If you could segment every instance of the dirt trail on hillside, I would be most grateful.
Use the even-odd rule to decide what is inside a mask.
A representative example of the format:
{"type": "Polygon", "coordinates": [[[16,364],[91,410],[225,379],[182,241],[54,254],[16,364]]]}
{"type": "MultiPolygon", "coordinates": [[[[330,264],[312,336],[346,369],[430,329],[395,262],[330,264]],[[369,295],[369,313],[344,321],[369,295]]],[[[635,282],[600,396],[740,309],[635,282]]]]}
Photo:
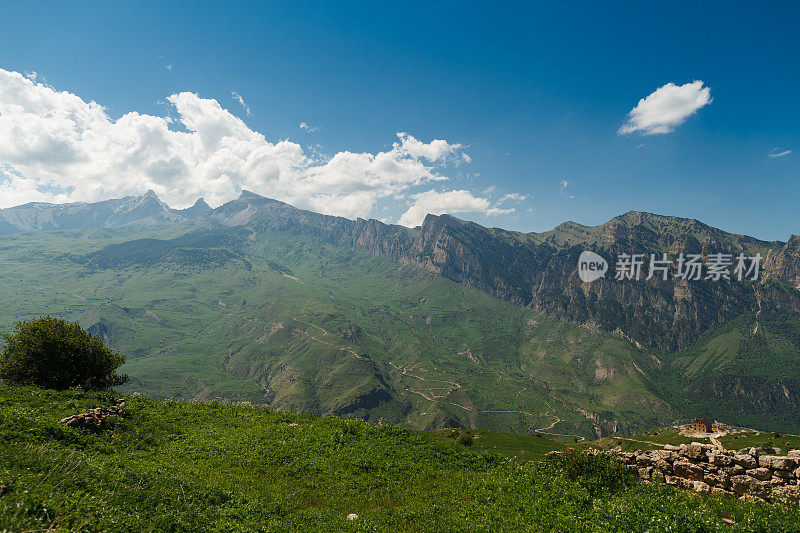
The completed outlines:
{"type": "Polygon", "coordinates": [[[517,410],[484,410],[450,401],[444,400],[445,396],[451,392],[462,387],[459,383],[453,381],[429,379],[410,373],[408,369],[399,366],[395,363],[390,361],[389,364],[397,370],[401,371],[401,374],[427,382],[431,381],[435,382],[446,383],[454,386],[456,388],[442,387],[431,387],[427,388],[428,394],[418,389],[406,388],[406,391],[419,395],[428,400],[447,404],[455,406],[470,412],[474,412],[480,414],[506,413],[511,414],[520,414],[532,417],[546,417],[554,420],[548,425],[540,428],[533,429],[535,432],[545,434],[562,437],[575,437],[582,441],[586,440],[584,436],[571,434],[562,434],[548,431],[563,420],[560,417],[554,414],[555,410],[547,401],[548,410],[543,413],[537,414],[525,411],[517,410]],[[442,395],[436,395],[433,391],[443,390],[447,389],[446,393],[442,395]]]}
{"type": "MultiPolygon", "coordinates": [[[[364,357],[359,355],[350,347],[345,347],[341,346],[325,341],[314,336],[307,332],[306,331],[306,335],[310,338],[318,342],[338,349],[339,350],[345,351],[356,357],[358,359],[367,359],[364,357]]],[[[318,329],[318,330],[322,331],[323,335],[324,336],[328,335],[328,331],[321,327],[306,321],[300,319],[300,317],[303,317],[307,315],[300,315],[294,318],[295,321],[301,322],[318,329]]]]}

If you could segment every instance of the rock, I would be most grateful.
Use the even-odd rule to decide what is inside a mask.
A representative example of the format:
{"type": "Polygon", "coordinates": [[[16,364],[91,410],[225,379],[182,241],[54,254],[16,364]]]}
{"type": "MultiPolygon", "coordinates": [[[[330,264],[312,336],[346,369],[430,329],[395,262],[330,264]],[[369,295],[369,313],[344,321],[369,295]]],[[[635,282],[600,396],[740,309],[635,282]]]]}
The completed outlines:
{"type": "Polygon", "coordinates": [[[747,470],[747,475],[761,481],[766,481],[772,479],[772,473],[770,469],[762,467],[747,470]]]}
{"type": "Polygon", "coordinates": [[[729,478],[726,474],[712,474],[706,476],[704,481],[713,487],[728,489],[730,485],[729,478]]]}
{"type": "Polygon", "coordinates": [[[676,454],[671,451],[666,450],[653,450],[650,455],[657,461],[664,461],[673,462],[676,458],[676,454]]]}
{"type": "Polygon", "coordinates": [[[717,487],[712,487],[711,489],[711,493],[715,495],[722,495],[729,496],[734,494],[733,492],[717,487]]]}
{"type": "Polygon", "coordinates": [[[697,492],[710,492],[711,488],[708,484],[702,481],[695,481],[693,482],[693,486],[692,488],[697,492]]]}
{"type": "Polygon", "coordinates": [[[354,513],[351,513],[347,515],[346,519],[349,520],[355,520],[359,518],[359,516],[358,515],[354,513]]]}
{"type": "Polygon", "coordinates": [[[686,461],[676,461],[673,465],[673,471],[676,476],[687,479],[702,481],[704,478],[704,471],[700,466],[686,461]]]}
{"type": "Polygon", "coordinates": [[[669,473],[669,474],[673,473],[673,465],[669,462],[665,460],[658,460],[654,465],[657,470],[663,473],[669,473]]]}
{"type": "Polygon", "coordinates": [[[731,478],[731,487],[733,491],[740,495],[744,495],[747,494],[760,497],[769,493],[771,488],[769,483],[767,482],[760,481],[748,475],[742,475],[740,476],[735,476],[731,478]]]}
{"type": "Polygon", "coordinates": [[[786,480],[790,479],[793,475],[792,471],[786,470],[781,470],[777,469],[772,472],[774,476],[781,479],[786,480]]]}
{"type": "Polygon", "coordinates": [[[694,461],[698,461],[705,455],[705,451],[699,443],[694,443],[682,447],[681,452],[682,455],[694,461]]]}
{"type": "Polygon", "coordinates": [[[792,470],[797,467],[797,462],[793,459],[787,457],[766,455],[759,457],[759,465],[774,469],[787,470],[792,470]]]}
{"type": "Polygon", "coordinates": [[[725,467],[733,465],[733,459],[729,456],[724,454],[718,453],[714,453],[709,456],[709,461],[713,464],[717,466],[721,466],[725,467]]]}
{"type": "Polygon", "coordinates": [[[790,450],[787,454],[788,457],[796,460],[800,460],[800,449],[796,449],[794,450],[790,450]]]}
{"type": "Polygon", "coordinates": [[[106,420],[111,416],[126,417],[127,415],[123,408],[125,404],[124,400],[119,399],[115,405],[108,408],[97,408],[89,409],[87,412],[67,417],[61,420],[61,423],[71,427],[98,431],[104,428],[106,424],[106,420]]]}
{"type": "Polygon", "coordinates": [[[746,469],[750,469],[754,468],[758,466],[758,462],[752,455],[746,454],[737,454],[733,456],[733,460],[736,464],[741,466],[746,469]]]}
{"type": "Polygon", "coordinates": [[[740,475],[744,474],[746,470],[743,466],[739,465],[734,465],[729,468],[728,469],[728,474],[732,476],[736,475],[740,475]]]}

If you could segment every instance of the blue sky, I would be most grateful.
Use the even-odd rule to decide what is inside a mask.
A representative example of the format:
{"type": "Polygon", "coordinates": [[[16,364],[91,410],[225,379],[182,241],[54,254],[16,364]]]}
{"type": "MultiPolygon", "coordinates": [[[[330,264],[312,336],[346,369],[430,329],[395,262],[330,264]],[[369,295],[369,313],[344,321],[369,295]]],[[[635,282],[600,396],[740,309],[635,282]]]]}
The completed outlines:
{"type": "MultiPolygon", "coordinates": [[[[99,103],[112,122],[133,111],[152,117],[180,116],[167,96],[187,91],[217,102],[273,144],[289,139],[323,164],[336,153],[389,153],[403,131],[426,145],[435,139],[447,140],[446,157],[425,159],[414,151],[403,152],[403,163],[447,180],[398,181],[376,197],[367,215],[396,223],[416,200],[424,211],[427,192],[465,191],[476,210],[455,215],[485,224],[524,231],[544,231],[568,219],[595,225],[631,209],[695,218],[730,231],[783,240],[800,231],[800,106],[796,92],[800,81],[800,4],[672,3],[655,8],[639,3],[545,3],[520,6],[453,3],[252,3],[50,4],[29,2],[3,6],[3,30],[0,34],[0,69],[37,75],[34,82],[99,103]],[[666,134],[618,133],[637,103],[668,83],[680,86],[697,80],[710,90],[710,101],[666,134]],[[299,129],[300,122],[317,131],[299,129]]],[[[53,190],[77,191],[70,199],[87,199],[91,184],[51,178],[75,170],[8,149],[5,157],[6,179],[51,179],[53,190]]],[[[349,201],[318,188],[333,181],[334,167],[303,173],[318,180],[315,199],[305,200],[285,188],[275,194],[307,208],[318,208],[325,197],[336,207],[349,201]]],[[[130,187],[150,188],[150,182],[111,175],[130,187]]],[[[216,181],[220,200],[229,193],[216,181]]],[[[269,196],[269,184],[256,191],[269,196]]],[[[367,196],[351,197],[355,205],[367,196]]],[[[181,193],[195,195],[196,186],[181,193]]]]}

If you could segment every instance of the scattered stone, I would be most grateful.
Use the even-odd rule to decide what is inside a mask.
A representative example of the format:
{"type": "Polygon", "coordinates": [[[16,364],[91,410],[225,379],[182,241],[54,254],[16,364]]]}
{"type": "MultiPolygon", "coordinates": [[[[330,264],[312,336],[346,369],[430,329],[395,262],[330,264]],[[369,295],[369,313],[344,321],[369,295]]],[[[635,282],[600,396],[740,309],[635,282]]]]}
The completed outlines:
{"type": "Polygon", "coordinates": [[[359,518],[359,516],[358,515],[354,513],[351,513],[347,515],[346,519],[349,520],[355,520],[359,518]]]}
{"type": "Polygon", "coordinates": [[[70,427],[99,431],[103,429],[106,425],[107,419],[112,416],[121,417],[127,417],[128,413],[124,410],[126,403],[124,399],[117,399],[113,406],[106,408],[100,408],[89,409],[87,412],[63,418],[60,422],[70,427]]]}

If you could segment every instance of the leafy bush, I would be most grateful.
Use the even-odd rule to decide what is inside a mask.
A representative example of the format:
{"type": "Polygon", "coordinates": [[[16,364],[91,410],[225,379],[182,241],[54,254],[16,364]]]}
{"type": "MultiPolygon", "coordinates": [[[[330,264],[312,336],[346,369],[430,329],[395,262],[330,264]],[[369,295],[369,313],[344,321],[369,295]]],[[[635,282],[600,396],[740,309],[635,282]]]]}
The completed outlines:
{"type": "Polygon", "coordinates": [[[471,433],[464,431],[459,433],[457,439],[457,443],[466,446],[471,446],[473,443],[473,437],[471,433]]]}
{"type": "Polygon", "coordinates": [[[567,479],[577,482],[588,491],[592,497],[619,492],[635,484],[636,478],[624,465],[608,454],[595,454],[568,448],[564,452],[548,456],[549,461],[564,474],[567,479]]]}
{"type": "Polygon", "coordinates": [[[53,317],[45,316],[35,320],[15,323],[12,334],[1,334],[4,342],[0,356],[0,379],[19,384],[36,385],[40,387],[61,390],[77,386],[87,390],[102,390],[125,383],[128,379],[126,375],[118,375],[115,370],[124,363],[125,358],[105,345],[102,338],[83,330],[77,322],[70,323],[53,317]]]}

